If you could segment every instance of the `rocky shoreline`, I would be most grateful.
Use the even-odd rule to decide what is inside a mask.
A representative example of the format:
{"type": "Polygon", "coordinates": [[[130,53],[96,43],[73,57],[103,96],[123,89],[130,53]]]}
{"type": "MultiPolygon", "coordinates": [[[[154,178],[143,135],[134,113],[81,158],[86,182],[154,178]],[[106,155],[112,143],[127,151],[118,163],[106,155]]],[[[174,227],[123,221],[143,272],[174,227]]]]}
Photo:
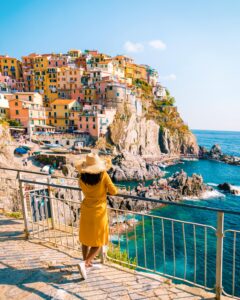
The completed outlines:
{"type": "Polygon", "coordinates": [[[142,157],[138,155],[134,155],[126,151],[122,151],[122,153],[116,156],[112,161],[113,165],[110,174],[114,181],[130,181],[134,180],[135,181],[150,180],[158,178],[163,177],[165,173],[160,169],[158,165],[150,164],[146,163],[146,162],[142,157]]]}
{"type": "MultiPolygon", "coordinates": [[[[146,198],[150,198],[158,200],[165,200],[171,202],[177,202],[191,197],[194,198],[201,198],[206,192],[213,191],[213,188],[205,184],[204,184],[202,176],[197,174],[193,174],[192,177],[188,176],[183,170],[181,172],[177,172],[170,177],[165,179],[154,180],[150,186],[146,187],[143,183],[139,183],[139,185],[134,189],[130,191],[120,191],[120,193],[128,194],[132,196],[137,196],[146,198]]],[[[162,204],[160,203],[146,201],[136,200],[130,198],[124,199],[121,197],[114,197],[108,196],[108,202],[109,206],[114,209],[119,209],[135,211],[137,212],[148,211],[162,206],[162,204]]]]}
{"type": "Polygon", "coordinates": [[[199,147],[199,158],[204,159],[213,160],[226,163],[227,164],[240,166],[240,157],[231,155],[224,154],[221,149],[220,145],[216,144],[215,145],[214,144],[210,150],[209,151],[206,147],[200,146],[199,147]]]}

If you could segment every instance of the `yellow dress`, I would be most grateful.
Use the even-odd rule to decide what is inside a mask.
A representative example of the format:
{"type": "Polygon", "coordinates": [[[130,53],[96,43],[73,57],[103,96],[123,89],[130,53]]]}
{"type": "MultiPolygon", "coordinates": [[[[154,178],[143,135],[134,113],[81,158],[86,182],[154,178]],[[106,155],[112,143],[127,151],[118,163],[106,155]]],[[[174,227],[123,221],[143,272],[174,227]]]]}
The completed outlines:
{"type": "Polygon", "coordinates": [[[108,227],[107,204],[107,193],[113,195],[117,194],[117,189],[112,182],[107,172],[103,172],[102,178],[98,184],[94,185],[89,185],[84,183],[83,181],[79,180],[79,184],[85,197],[81,205],[80,228],[79,236],[80,242],[84,245],[91,247],[100,247],[108,244],[108,227]]]}

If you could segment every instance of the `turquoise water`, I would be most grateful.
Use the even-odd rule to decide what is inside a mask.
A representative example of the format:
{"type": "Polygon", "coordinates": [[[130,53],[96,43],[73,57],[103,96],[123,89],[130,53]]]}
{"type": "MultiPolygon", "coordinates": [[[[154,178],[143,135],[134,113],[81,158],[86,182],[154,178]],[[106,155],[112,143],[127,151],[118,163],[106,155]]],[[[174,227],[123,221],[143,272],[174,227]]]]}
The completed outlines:
{"type": "MultiPolygon", "coordinates": [[[[187,261],[184,260],[184,256],[183,229],[181,223],[174,225],[173,231],[171,221],[164,221],[165,264],[164,264],[162,228],[161,220],[156,220],[152,221],[149,217],[144,217],[145,230],[143,235],[142,225],[137,227],[137,244],[138,252],[136,256],[134,241],[134,233],[129,233],[128,246],[124,237],[122,247],[128,250],[131,257],[137,257],[140,265],[153,269],[154,268],[153,249],[153,240],[152,227],[154,227],[154,235],[156,258],[156,270],[172,275],[174,274],[174,266],[173,262],[174,256],[172,238],[172,233],[174,234],[176,271],[176,275],[180,277],[184,277],[184,264],[187,268],[186,279],[193,281],[195,275],[197,284],[204,284],[205,279],[208,287],[214,287],[215,282],[216,254],[216,238],[214,230],[208,229],[205,236],[204,229],[200,227],[196,227],[196,239],[194,244],[192,225],[185,225],[186,245],[186,251],[187,261]],[[207,240],[207,278],[204,278],[204,258],[205,240],[207,240]],[[144,234],[146,242],[146,252],[144,252],[144,234]],[[196,275],[194,272],[194,260],[196,260],[196,275]],[[194,257],[194,247],[196,247],[196,257],[194,257]]],[[[169,175],[182,169],[190,175],[194,173],[203,174],[204,182],[216,187],[217,184],[222,183],[226,181],[240,187],[240,167],[223,164],[218,162],[201,160],[189,162],[167,168],[169,175]]],[[[217,218],[216,213],[197,209],[188,209],[181,207],[166,206],[151,213],[155,215],[181,220],[210,225],[216,227],[216,222],[217,218]]],[[[220,144],[225,152],[231,154],[240,155],[240,133],[207,131],[195,131],[199,144],[209,147],[216,143],[220,144]]],[[[240,212],[240,196],[236,196],[228,194],[220,194],[218,197],[198,200],[186,200],[185,203],[211,207],[228,209],[240,212]]],[[[233,234],[227,232],[224,239],[224,260],[223,285],[226,292],[231,293],[232,289],[232,283],[233,267],[232,263],[233,255],[233,234]]],[[[235,294],[240,296],[240,234],[237,234],[236,247],[236,253],[235,294]]],[[[225,215],[225,229],[231,229],[240,230],[240,216],[230,215],[225,215]]]]}

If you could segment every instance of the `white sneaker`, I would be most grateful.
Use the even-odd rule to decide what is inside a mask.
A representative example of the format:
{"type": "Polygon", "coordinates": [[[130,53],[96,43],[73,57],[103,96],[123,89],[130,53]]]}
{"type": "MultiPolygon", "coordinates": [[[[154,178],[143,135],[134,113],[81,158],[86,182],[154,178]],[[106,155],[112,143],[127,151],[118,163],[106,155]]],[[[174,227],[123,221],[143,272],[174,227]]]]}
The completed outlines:
{"type": "Polygon", "coordinates": [[[85,261],[82,262],[78,264],[77,265],[78,268],[81,276],[84,278],[82,279],[87,279],[87,273],[85,265],[85,261]]]}

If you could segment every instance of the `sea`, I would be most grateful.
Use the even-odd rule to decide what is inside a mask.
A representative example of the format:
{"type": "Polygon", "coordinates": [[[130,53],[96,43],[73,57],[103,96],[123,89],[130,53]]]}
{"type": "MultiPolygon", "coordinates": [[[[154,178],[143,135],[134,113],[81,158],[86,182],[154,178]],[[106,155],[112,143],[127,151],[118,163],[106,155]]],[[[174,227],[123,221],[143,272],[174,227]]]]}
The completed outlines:
{"type": "MultiPolygon", "coordinates": [[[[148,217],[132,216],[132,218],[138,219],[139,223],[135,231],[130,232],[122,236],[120,247],[127,251],[132,260],[136,259],[140,266],[167,274],[171,276],[176,276],[209,288],[214,288],[216,277],[216,241],[217,213],[206,210],[196,209],[168,205],[150,212],[153,215],[177,220],[174,224],[169,220],[165,219],[163,223],[160,219],[148,217]],[[187,224],[183,225],[180,221],[186,221],[195,223],[197,225],[187,224]],[[202,227],[201,224],[207,225],[209,227],[202,227]],[[135,243],[135,235],[138,239],[135,243]]],[[[182,169],[190,176],[194,173],[202,175],[205,183],[213,187],[214,191],[208,194],[204,195],[203,199],[186,199],[184,203],[207,207],[211,207],[240,212],[240,196],[224,193],[218,189],[217,185],[226,182],[240,188],[240,166],[228,165],[220,162],[205,160],[199,160],[197,161],[187,161],[182,164],[171,166],[165,169],[168,176],[182,169]]],[[[223,268],[223,286],[226,293],[240,296],[240,215],[225,214],[224,221],[223,268]],[[230,229],[239,231],[235,235],[230,229]],[[234,247],[234,234],[236,242],[234,247]]],[[[240,156],[240,132],[236,132],[201,130],[192,130],[197,138],[198,144],[210,149],[213,144],[219,144],[224,153],[233,155],[240,156]]]]}

